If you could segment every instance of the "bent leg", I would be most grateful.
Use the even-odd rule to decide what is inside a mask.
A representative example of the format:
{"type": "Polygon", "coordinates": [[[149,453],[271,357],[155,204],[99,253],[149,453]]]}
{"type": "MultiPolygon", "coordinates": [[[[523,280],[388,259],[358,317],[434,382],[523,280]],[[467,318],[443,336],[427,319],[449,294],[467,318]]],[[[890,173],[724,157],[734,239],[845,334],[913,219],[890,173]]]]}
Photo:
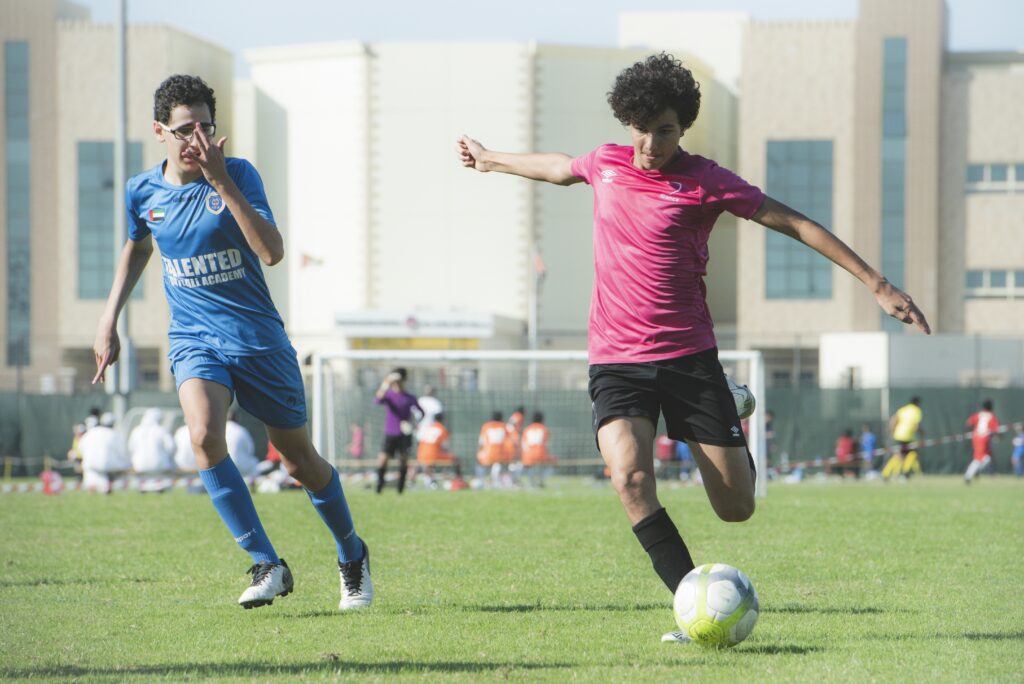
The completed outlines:
{"type": "Polygon", "coordinates": [[[216,510],[239,546],[249,554],[255,563],[279,563],[280,559],[274,549],[255,509],[249,489],[232,459],[228,457],[225,435],[226,416],[232,393],[222,384],[191,377],[179,387],[179,397],[196,457],[200,477],[216,510]]]}
{"type": "Polygon", "coordinates": [[[267,431],[271,441],[282,456],[282,462],[288,473],[302,484],[315,508],[335,539],[339,559],[342,563],[362,559],[365,548],[356,533],[349,508],[336,470],[318,454],[310,439],[305,426],[288,429],[275,428],[268,426],[267,431]]]}
{"type": "Polygon", "coordinates": [[[687,440],[700,471],[706,492],[713,508],[721,520],[728,522],[741,522],[750,518],[755,510],[754,489],[754,475],[746,446],[723,446],[703,444],[687,440]]]}

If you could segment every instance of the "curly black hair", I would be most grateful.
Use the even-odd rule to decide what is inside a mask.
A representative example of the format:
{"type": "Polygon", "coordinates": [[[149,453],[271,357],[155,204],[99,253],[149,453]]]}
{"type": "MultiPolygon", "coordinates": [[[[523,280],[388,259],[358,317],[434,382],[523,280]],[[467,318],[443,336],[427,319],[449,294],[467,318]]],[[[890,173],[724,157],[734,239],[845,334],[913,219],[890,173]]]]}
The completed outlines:
{"type": "Polygon", "coordinates": [[[643,126],[670,108],[676,112],[681,127],[684,132],[695,122],[700,106],[700,87],[689,70],[671,54],[663,52],[658,55],[652,55],[622,71],[617,77],[612,91],[608,93],[608,101],[616,118],[624,125],[643,126]]]}
{"type": "Polygon", "coordinates": [[[212,120],[216,121],[216,101],[213,90],[199,76],[183,75],[178,74],[169,77],[163,81],[154,93],[154,119],[165,124],[169,122],[172,110],[177,106],[182,105],[188,106],[203,103],[208,106],[212,120]]]}

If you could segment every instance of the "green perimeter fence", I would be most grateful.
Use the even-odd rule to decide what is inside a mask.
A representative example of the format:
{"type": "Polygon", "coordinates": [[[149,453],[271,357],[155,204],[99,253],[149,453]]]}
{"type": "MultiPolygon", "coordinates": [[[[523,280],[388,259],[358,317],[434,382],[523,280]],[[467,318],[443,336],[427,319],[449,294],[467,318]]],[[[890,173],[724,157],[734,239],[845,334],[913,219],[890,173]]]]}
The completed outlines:
{"type": "MultiPolygon", "coordinates": [[[[888,416],[915,395],[922,399],[924,437],[940,437],[964,432],[965,418],[978,409],[982,399],[993,399],[996,414],[1004,424],[1024,421],[1024,389],[918,387],[865,390],[802,388],[770,388],[758,407],[774,412],[774,441],[769,458],[774,464],[832,457],[836,438],[847,428],[859,435],[862,424],[868,424],[884,446],[888,416]]],[[[454,452],[467,465],[473,461],[479,427],[497,410],[507,417],[516,406],[524,405],[528,422],[533,411],[542,410],[552,435],[551,451],[562,460],[592,459],[598,456],[590,426],[590,402],[584,390],[550,390],[531,393],[492,391],[447,390],[436,395],[444,404],[454,452]]],[[[65,396],[0,393],[0,458],[11,457],[16,475],[35,475],[41,470],[44,458],[63,460],[71,444],[73,424],[81,422],[92,406],[109,411],[111,398],[101,393],[65,396]]],[[[338,460],[348,459],[352,425],[362,424],[366,435],[365,452],[370,457],[376,452],[383,430],[383,410],[372,403],[372,390],[361,388],[335,389],[335,409],[323,454],[338,460]]],[[[927,447],[919,452],[926,473],[962,472],[970,457],[969,443],[954,443],[927,447]]],[[[134,393],[128,399],[128,408],[157,407],[178,409],[177,396],[170,393],[134,393]]],[[[1006,433],[995,443],[996,470],[1008,471],[1012,436],[1006,433]]],[[[240,411],[240,420],[252,432],[258,453],[264,453],[266,436],[256,420],[240,411]]]]}

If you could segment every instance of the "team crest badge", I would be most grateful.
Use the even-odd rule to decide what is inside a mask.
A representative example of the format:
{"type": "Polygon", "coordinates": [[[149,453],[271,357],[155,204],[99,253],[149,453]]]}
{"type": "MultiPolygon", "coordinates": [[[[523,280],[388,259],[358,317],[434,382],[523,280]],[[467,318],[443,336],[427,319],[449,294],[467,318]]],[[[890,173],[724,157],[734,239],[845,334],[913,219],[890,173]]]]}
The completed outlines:
{"type": "Polygon", "coordinates": [[[205,203],[207,210],[213,214],[218,215],[224,210],[225,206],[224,200],[222,198],[217,192],[211,192],[206,196],[205,203]]]}

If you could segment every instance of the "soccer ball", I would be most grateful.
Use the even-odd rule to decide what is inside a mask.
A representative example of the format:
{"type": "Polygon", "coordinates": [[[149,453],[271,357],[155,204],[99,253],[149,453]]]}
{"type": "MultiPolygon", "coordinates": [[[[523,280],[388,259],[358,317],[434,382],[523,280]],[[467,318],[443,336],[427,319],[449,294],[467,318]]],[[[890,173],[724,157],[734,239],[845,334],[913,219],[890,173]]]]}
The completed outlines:
{"type": "Polygon", "coordinates": [[[759,602],[755,588],[745,574],[736,568],[725,564],[706,564],[696,568],[687,574],[676,589],[674,601],[674,615],[679,628],[690,636],[693,642],[702,646],[719,648],[733,646],[744,640],[752,631],[758,618],[759,602]]]}
{"type": "Polygon", "coordinates": [[[727,383],[734,399],[738,415],[741,420],[748,418],[752,415],[756,407],[756,401],[754,396],[746,385],[738,385],[726,374],[727,383]]]}

